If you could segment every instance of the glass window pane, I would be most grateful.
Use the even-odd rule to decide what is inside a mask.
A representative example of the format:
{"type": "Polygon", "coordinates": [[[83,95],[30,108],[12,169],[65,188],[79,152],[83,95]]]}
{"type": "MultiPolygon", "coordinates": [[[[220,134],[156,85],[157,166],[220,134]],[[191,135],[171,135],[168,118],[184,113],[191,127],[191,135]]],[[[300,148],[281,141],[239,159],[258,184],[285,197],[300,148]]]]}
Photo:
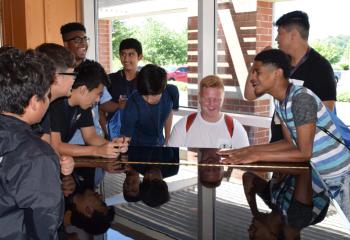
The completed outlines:
{"type": "MultiPolygon", "coordinates": [[[[260,51],[263,47],[271,45],[272,39],[272,3],[252,0],[244,1],[229,1],[223,0],[218,2],[218,10],[217,14],[218,18],[217,41],[217,74],[224,80],[225,88],[225,99],[223,107],[223,111],[249,115],[256,115],[266,117],[271,116],[271,98],[268,96],[264,96],[258,100],[254,101],[245,101],[243,95],[247,74],[256,53],[260,51]]],[[[250,137],[251,144],[263,143],[267,143],[269,139],[269,129],[265,128],[251,127],[246,127],[250,137]]]]}
{"type": "Polygon", "coordinates": [[[169,83],[177,86],[180,92],[180,106],[197,106],[195,97],[189,97],[189,88],[197,89],[197,42],[196,38],[197,34],[197,2],[193,0],[191,1],[183,0],[163,1],[159,0],[133,1],[108,1],[98,0],[99,41],[98,45],[99,53],[99,59],[106,59],[105,65],[109,65],[110,72],[115,72],[123,68],[119,54],[119,44],[123,39],[132,37],[137,39],[141,42],[143,50],[143,57],[139,64],[140,68],[149,63],[157,64],[165,68],[168,73],[168,77],[169,83]],[[102,24],[108,25],[108,27],[101,31],[102,24]]]}

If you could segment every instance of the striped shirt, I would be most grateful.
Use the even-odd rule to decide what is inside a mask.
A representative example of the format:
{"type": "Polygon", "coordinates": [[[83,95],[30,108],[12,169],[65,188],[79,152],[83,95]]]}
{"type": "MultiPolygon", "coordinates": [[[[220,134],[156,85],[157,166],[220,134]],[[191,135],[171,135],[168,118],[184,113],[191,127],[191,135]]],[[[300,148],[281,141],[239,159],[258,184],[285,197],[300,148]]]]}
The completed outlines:
{"type": "MultiPolygon", "coordinates": [[[[343,145],[338,142],[318,127],[323,128],[327,130],[339,139],[342,139],[340,134],[333,123],[326,107],[322,103],[320,99],[310,90],[301,86],[291,85],[289,93],[286,97],[285,101],[281,102],[275,99],[275,105],[276,111],[288,129],[295,145],[296,145],[297,135],[295,117],[293,110],[293,104],[299,97],[299,99],[306,95],[312,96],[316,103],[317,107],[317,116],[315,116],[316,131],[314,140],[312,157],[310,161],[314,171],[312,181],[314,191],[321,192],[325,190],[323,182],[316,176],[318,175],[324,181],[340,178],[350,171],[350,151],[343,145]]],[[[330,194],[334,197],[333,190],[330,194]]]]}

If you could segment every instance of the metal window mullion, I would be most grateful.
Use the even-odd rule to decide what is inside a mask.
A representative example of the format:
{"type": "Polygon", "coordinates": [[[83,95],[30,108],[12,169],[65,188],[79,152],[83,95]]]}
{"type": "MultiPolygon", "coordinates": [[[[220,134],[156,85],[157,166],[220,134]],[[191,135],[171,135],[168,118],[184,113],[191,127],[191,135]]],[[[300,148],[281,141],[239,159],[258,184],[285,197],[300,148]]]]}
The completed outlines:
{"type": "MultiPolygon", "coordinates": [[[[214,74],[217,72],[217,30],[217,0],[199,0],[198,3],[198,84],[203,77],[207,75],[214,74]]],[[[199,182],[198,187],[198,239],[205,240],[215,240],[215,197],[216,193],[215,188],[209,189],[202,186],[199,182]]],[[[200,153],[198,153],[198,159],[200,159],[200,153]]]]}

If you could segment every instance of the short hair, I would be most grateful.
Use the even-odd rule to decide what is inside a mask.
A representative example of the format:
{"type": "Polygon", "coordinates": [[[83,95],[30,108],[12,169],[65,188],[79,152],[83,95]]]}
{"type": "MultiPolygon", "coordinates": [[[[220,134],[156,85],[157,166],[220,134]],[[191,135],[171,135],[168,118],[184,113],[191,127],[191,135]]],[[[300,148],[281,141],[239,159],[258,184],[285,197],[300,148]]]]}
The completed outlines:
{"type": "Polygon", "coordinates": [[[71,223],[75,226],[82,229],[88,233],[94,235],[99,235],[105,233],[110,227],[115,215],[114,207],[110,206],[108,209],[107,214],[104,214],[96,210],[93,212],[91,217],[87,217],[82,213],[78,211],[75,204],[72,204],[72,208],[71,223]]]}
{"type": "Polygon", "coordinates": [[[5,53],[10,50],[14,49],[16,48],[10,45],[4,45],[0,47],[0,54],[5,53]]]}
{"type": "Polygon", "coordinates": [[[151,207],[158,207],[164,204],[170,200],[170,197],[167,184],[164,180],[156,179],[150,181],[144,179],[140,185],[140,196],[142,201],[147,205],[151,207]]]}
{"type": "Polygon", "coordinates": [[[200,182],[204,187],[209,188],[216,188],[220,186],[221,185],[222,179],[223,177],[217,181],[208,181],[205,179],[201,178],[200,181],[200,182]]]}
{"type": "Polygon", "coordinates": [[[167,74],[165,70],[161,67],[158,66],[154,64],[146,64],[141,70],[138,74],[137,77],[137,91],[138,91],[140,95],[155,95],[160,94],[165,90],[167,83],[167,74]]]}
{"type": "Polygon", "coordinates": [[[101,64],[97,62],[88,60],[90,61],[85,61],[79,65],[76,69],[78,73],[77,77],[73,84],[72,89],[75,89],[81,86],[86,86],[88,89],[90,91],[96,88],[101,84],[105,86],[109,86],[109,78],[101,64]]]}
{"type": "Polygon", "coordinates": [[[82,31],[86,33],[86,29],[84,25],[78,22],[72,22],[65,24],[61,26],[60,30],[62,37],[66,34],[74,31],[82,31]]]}
{"type": "Polygon", "coordinates": [[[62,46],[54,43],[44,43],[40,45],[35,49],[38,52],[45,54],[53,61],[56,68],[56,71],[63,71],[67,69],[68,68],[74,68],[75,62],[75,58],[74,56],[69,50],[62,46]]]}
{"type": "Polygon", "coordinates": [[[134,49],[137,53],[139,55],[143,54],[142,53],[142,45],[137,39],[133,38],[126,38],[121,41],[119,47],[119,54],[122,50],[129,49],[134,49]]]}
{"type": "Polygon", "coordinates": [[[297,27],[296,28],[300,35],[304,40],[308,40],[310,26],[308,16],[305,12],[301,11],[293,11],[283,15],[277,20],[275,24],[278,27],[282,26],[281,27],[285,28],[288,32],[292,30],[293,27],[297,27]]]}
{"type": "MultiPolygon", "coordinates": [[[[123,195],[124,199],[128,202],[137,202],[141,200],[140,195],[140,191],[138,195],[134,196],[128,195],[127,190],[126,192],[124,186],[123,189],[123,195]]],[[[141,188],[141,186],[140,186],[141,184],[139,184],[139,188],[141,188]]]]}
{"type": "Polygon", "coordinates": [[[199,177],[199,180],[202,185],[208,188],[215,188],[221,185],[222,180],[224,176],[223,172],[220,177],[215,181],[211,181],[206,178],[203,173],[204,173],[205,169],[206,168],[219,169],[224,167],[216,166],[200,166],[199,169],[198,173],[199,177]]]}
{"type": "Polygon", "coordinates": [[[279,68],[283,70],[283,74],[286,79],[290,78],[289,77],[291,68],[290,57],[287,55],[282,51],[278,49],[269,49],[271,50],[267,50],[263,51],[256,55],[256,56],[253,61],[260,61],[265,65],[271,65],[277,68],[279,68]]]}
{"type": "MultiPolygon", "coordinates": [[[[49,57],[45,54],[39,52],[35,52],[36,55],[39,56],[38,60],[39,60],[44,69],[45,78],[50,80],[50,85],[53,84],[53,83],[55,79],[55,75],[56,69],[54,61],[49,57]]],[[[49,98],[51,98],[51,93],[49,93],[49,98]]]]}
{"type": "Polygon", "coordinates": [[[28,106],[30,100],[33,96],[37,96],[38,100],[45,100],[45,96],[50,87],[51,82],[50,75],[53,79],[54,72],[44,72],[47,70],[54,69],[52,65],[49,67],[50,63],[52,64],[48,58],[42,55],[38,54],[31,50],[24,52],[16,48],[10,48],[0,54],[0,112],[8,112],[20,115],[24,113],[24,109],[28,106]],[[46,61],[46,65],[42,63],[46,61]]]}
{"type": "Polygon", "coordinates": [[[224,85],[223,81],[219,76],[215,75],[209,75],[205,77],[200,81],[199,95],[201,95],[203,90],[203,88],[216,88],[220,89],[224,91],[224,85]]]}

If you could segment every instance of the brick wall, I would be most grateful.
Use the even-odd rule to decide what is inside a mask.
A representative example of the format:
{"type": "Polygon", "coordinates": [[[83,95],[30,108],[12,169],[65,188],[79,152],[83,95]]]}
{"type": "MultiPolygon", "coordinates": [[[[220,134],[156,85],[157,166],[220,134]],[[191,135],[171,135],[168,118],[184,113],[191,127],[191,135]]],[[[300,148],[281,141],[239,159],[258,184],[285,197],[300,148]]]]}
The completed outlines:
{"type": "Polygon", "coordinates": [[[256,48],[257,52],[259,52],[264,48],[271,45],[272,33],[272,9],[273,3],[271,2],[258,1],[257,3],[256,22],[256,37],[257,39],[256,44],[256,48]]]}
{"type": "MultiPolygon", "coordinates": [[[[257,1],[257,10],[253,12],[248,12],[236,13],[232,2],[219,4],[218,10],[229,9],[231,13],[233,22],[238,36],[241,49],[234,49],[242,52],[247,69],[249,68],[255,55],[265,47],[271,45],[272,35],[272,2],[257,1]]],[[[236,74],[230,51],[229,51],[222,24],[219,17],[218,22],[218,33],[217,31],[218,40],[217,51],[225,54],[218,54],[218,74],[222,76],[225,86],[235,87],[239,90],[239,85],[236,74]]],[[[246,114],[252,114],[262,116],[269,116],[270,100],[244,101],[241,94],[226,93],[226,95],[223,107],[223,111],[246,114]]],[[[258,128],[254,127],[246,127],[251,144],[260,144],[268,142],[269,138],[269,129],[258,128]]],[[[197,23],[197,17],[190,17],[188,20],[188,40],[198,40],[197,23]]],[[[189,72],[192,77],[198,71],[197,67],[197,56],[192,54],[188,56],[189,72]]],[[[197,107],[197,91],[191,90],[188,97],[188,107],[197,107]]],[[[188,46],[188,51],[197,51],[198,45],[192,41],[188,46]]],[[[190,77],[188,83],[198,83],[198,78],[190,77]]]]}
{"type": "Polygon", "coordinates": [[[112,54],[111,43],[111,20],[99,19],[98,22],[98,60],[100,64],[104,67],[106,72],[110,74],[111,68],[111,58],[112,54]]]}

